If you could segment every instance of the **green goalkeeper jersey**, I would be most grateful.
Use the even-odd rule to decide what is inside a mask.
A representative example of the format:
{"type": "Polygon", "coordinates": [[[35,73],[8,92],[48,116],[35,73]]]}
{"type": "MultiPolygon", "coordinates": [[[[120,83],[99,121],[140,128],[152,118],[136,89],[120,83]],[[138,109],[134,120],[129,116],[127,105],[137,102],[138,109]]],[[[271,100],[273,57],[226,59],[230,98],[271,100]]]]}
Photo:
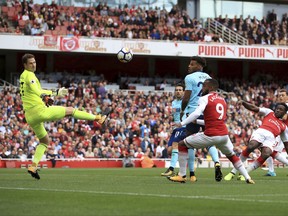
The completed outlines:
{"type": "Polygon", "coordinates": [[[45,105],[40,96],[43,94],[49,95],[53,95],[51,90],[43,90],[39,81],[34,72],[28,71],[29,70],[24,70],[20,77],[20,93],[23,104],[24,110],[27,110],[31,108],[40,105],[46,106],[45,105]]]}

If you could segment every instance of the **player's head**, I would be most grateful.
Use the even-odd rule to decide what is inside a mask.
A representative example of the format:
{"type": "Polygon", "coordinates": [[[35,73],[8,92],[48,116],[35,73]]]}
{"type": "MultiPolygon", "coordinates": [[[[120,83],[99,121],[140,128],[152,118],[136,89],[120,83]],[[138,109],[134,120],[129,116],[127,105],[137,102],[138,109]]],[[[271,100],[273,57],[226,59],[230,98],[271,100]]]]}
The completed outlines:
{"type": "Polygon", "coordinates": [[[175,94],[174,92],[176,99],[178,99],[179,100],[180,98],[181,100],[184,94],[184,89],[185,89],[183,84],[182,83],[178,83],[177,85],[176,83],[175,90],[175,94]]]}
{"type": "Polygon", "coordinates": [[[192,73],[198,71],[203,71],[203,69],[206,65],[206,60],[203,58],[199,56],[193,56],[192,58],[191,56],[190,62],[188,66],[188,73],[192,73]]]}
{"type": "Polygon", "coordinates": [[[34,55],[27,53],[28,54],[24,54],[22,57],[22,62],[25,70],[32,71],[30,72],[35,72],[36,70],[36,61],[34,55]]]}
{"type": "Polygon", "coordinates": [[[211,92],[214,91],[215,91],[219,88],[219,84],[217,80],[212,78],[213,79],[206,79],[203,84],[202,91],[202,96],[206,95],[211,92]]]}
{"type": "Polygon", "coordinates": [[[286,114],[288,110],[288,106],[284,103],[277,103],[275,108],[275,112],[274,110],[275,115],[277,118],[281,118],[286,114]]]}
{"type": "Polygon", "coordinates": [[[288,93],[286,89],[280,89],[278,94],[278,98],[277,99],[279,103],[287,103],[288,101],[288,93]]]}

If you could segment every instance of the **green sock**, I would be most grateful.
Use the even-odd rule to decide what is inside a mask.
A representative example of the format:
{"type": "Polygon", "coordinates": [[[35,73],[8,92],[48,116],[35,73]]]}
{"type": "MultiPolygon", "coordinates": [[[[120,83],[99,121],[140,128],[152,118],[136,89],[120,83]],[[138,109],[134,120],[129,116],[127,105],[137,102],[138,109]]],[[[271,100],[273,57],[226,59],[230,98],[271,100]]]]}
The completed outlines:
{"type": "Polygon", "coordinates": [[[82,111],[81,111],[77,109],[75,109],[72,115],[74,118],[82,120],[95,120],[95,115],[82,111]]]}
{"type": "Polygon", "coordinates": [[[40,143],[37,147],[35,153],[33,161],[33,165],[35,165],[37,167],[38,164],[44,154],[46,149],[47,149],[47,145],[43,143],[40,143]]]}

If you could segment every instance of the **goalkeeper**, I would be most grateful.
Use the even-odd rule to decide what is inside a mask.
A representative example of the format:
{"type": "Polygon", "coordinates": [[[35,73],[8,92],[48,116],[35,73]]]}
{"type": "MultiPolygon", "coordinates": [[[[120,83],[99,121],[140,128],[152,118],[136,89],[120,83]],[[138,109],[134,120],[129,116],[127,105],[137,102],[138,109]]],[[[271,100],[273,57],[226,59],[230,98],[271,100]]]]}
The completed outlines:
{"type": "Polygon", "coordinates": [[[68,90],[64,88],[59,89],[54,91],[42,89],[39,81],[35,75],[36,67],[36,61],[34,55],[30,54],[25,54],[22,58],[22,62],[25,70],[23,72],[20,77],[20,93],[24,108],[26,121],[33,130],[40,142],[36,149],[34,157],[32,164],[28,169],[28,173],[30,173],[33,178],[40,179],[37,169],[38,164],[49,144],[49,139],[48,134],[44,126],[44,122],[59,120],[67,116],[72,116],[77,119],[86,120],[94,120],[101,124],[105,122],[110,111],[109,109],[106,114],[100,115],[95,115],[82,111],[76,109],[72,107],[53,106],[53,102],[52,96],[58,96],[63,97],[68,94],[68,90]]]}

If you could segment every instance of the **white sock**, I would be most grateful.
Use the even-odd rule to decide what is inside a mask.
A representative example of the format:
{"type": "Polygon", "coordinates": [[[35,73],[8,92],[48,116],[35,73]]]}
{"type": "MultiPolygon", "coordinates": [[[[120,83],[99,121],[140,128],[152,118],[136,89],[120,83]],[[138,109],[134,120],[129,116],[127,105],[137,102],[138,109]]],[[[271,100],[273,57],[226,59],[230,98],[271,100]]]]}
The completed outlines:
{"type": "Polygon", "coordinates": [[[248,173],[252,171],[257,169],[257,167],[258,169],[260,165],[258,161],[256,159],[254,162],[249,165],[246,169],[248,173]]]}
{"type": "MultiPolygon", "coordinates": [[[[247,159],[247,157],[243,157],[245,156],[240,155],[240,158],[243,164],[244,165],[244,163],[247,159]]],[[[231,171],[231,173],[237,174],[237,170],[238,171],[235,167],[234,165],[234,167],[231,171]]],[[[244,167],[245,167],[246,166],[244,166],[244,167]]]]}
{"type": "Polygon", "coordinates": [[[274,172],[274,162],[272,161],[274,161],[272,157],[268,157],[270,158],[267,158],[266,162],[268,166],[268,171],[270,172],[274,172]]]}
{"type": "Polygon", "coordinates": [[[248,173],[246,169],[245,168],[244,164],[240,161],[236,162],[235,164],[233,164],[235,168],[236,171],[236,169],[245,177],[246,181],[247,179],[251,179],[251,178],[248,173]]]}
{"type": "MultiPolygon", "coordinates": [[[[281,162],[285,164],[286,165],[288,165],[288,160],[283,156],[284,155],[278,152],[275,157],[275,159],[276,159],[281,162]]],[[[274,168],[273,166],[273,170],[274,172],[274,168]]]]}
{"type": "Polygon", "coordinates": [[[187,163],[188,157],[188,152],[180,152],[178,153],[179,157],[178,155],[179,167],[180,167],[179,170],[179,175],[182,176],[186,176],[187,163]]]}

